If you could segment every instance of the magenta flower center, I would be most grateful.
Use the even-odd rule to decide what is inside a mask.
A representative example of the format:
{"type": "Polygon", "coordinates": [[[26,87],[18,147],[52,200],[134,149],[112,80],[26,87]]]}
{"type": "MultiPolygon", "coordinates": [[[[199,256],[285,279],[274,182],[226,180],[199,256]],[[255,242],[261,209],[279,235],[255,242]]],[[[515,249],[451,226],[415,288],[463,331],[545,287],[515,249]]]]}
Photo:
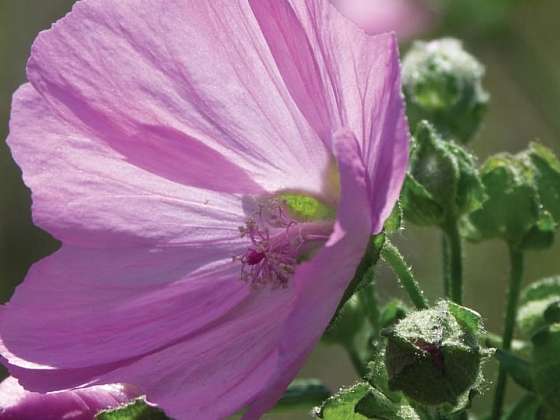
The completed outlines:
{"type": "Polygon", "coordinates": [[[245,254],[233,257],[234,261],[240,261],[242,265],[240,279],[249,284],[251,289],[257,289],[267,284],[271,285],[274,289],[287,287],[289,280],[293,274],[297,263],[312,253],[327,241],[333,229],[333,220],[327,220],[304,222],[299,222],[291,218],[287,212],[285,202],[273,199],[268,206],[260,205],[258,210],[246,221],[244,226],[239,226],[240,236],[249,240],[250,244],[245,254]]]}

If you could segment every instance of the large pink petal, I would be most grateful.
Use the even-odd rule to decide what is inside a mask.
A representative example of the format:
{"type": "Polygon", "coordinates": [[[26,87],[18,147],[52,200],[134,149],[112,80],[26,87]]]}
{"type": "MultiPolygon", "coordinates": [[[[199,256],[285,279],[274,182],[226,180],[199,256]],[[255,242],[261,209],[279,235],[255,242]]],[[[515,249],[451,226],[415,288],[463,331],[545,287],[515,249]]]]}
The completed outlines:
{"type": "Polygon", "coordinates": [[[391,34],[369,36],[345,18],[326,0],[314,0],[304,1],[250,0],[273,55],[288,87],[300,93],[294,97],[301,110],[321,136],[324,130],[322,122],[328,118],[315,111],[316,104],[320,104],[324,113],[330,112],[331,133],[345,126],[354,132],[359,142],[366,166],[372,180],[370,185],[372,201],[371,212],[373,234],[380,231],[398,196],[406,170],[408,151],[408,130],[400,84],[400,70],[396,38],[391,34]],[[278,35],[278,28],[291,28],[292,37],[278,35]],[[311,79],[308,89],[301,89],[301,85],[311,79]],[[297,43],[301,44],[299,48],[293,47],[297,43]]]}
{"type": "MultiPolygon", "coordinates": [[[[188,264],[183,263],[179,253],[164,260],[149,256],[149,252],[124,250],[110,261],[107,256],[63,247],[58,253],[34,266],[23,285],[18,288],[10,303],[1,310],[2,352],[9,362],[11,371],[30,389],[41,391],[69,388],[85,384],[121,382],[134,383],[147,393],[149,400],[160,405],[174,418],[183,419],[197,418],[220,419],[249,403],[265,385],[276,364],[280,328],[294,298],[295,289],[250,291],[246,284],[236,280],[239,267],[230,261],[213,270],[213,276],[188,275],[188,264]]],[[[183,260],[192,258],[191,265],[197,265],[197,256],[184,249],[183,260]]]]}
{"type": "Polygon", "coordinates": [[[311,262],[302,264],[296,272],[294,282],[297,292],[294,304],[284,323],[279,348],[279,357],[275,371],[265,389],[253,403],[244,418],[246,420],[257,419],[272,407],[301,367],[329,323],[365,251],[371,233],[371,223],[370,219],[368,177],[355,137],[351,132],[343,129],[334,134],[334,145],[341,176],[341,198],[334,231],[326,245],[311,262]]]}
{"type": "Polygon", "coordinates": [[[240,273],[240,264],[231,260],[228,250],[215,248],[212,253],[193,244],[189,246],[146,249],[142,248],[95,250],[63,246],[61,250],[34,265],[25,280],[5,307],[0,308],[0,320],[3,354],[13,364],[38,369],[53,365],[59,369],[85,368],[122,362],[154,352],[197,334],[221,322],[252,296],[246,284],[236,280],[240,273]]]}
{"type": "Polygon", "coordinates": [[[116,407],[142,395],[139,391],[133,387],[117,384],[99,386],[71,391],[46,394],[40,394],[27,391],[19,385],[16,379],[8,376],[0,385],[0,419],[7,420],[29,419],[40,420],[92,420],[98,411],[116,407]]]}
{"type": "Polygon", "coordinates": [[[328,243],[311,261],[298,266],[294,279],[288,289],[249,291],[246,285],[236,280],[231,265],[214,263],[211,274],[198,267],[198,256],[190,250],[165,256],[151,256],[149,250],[123,250],[112,258],[103,250],[93,252],[67,247],[33,267],[27,279],[1,314],[2,352],[23,384],[37,390],[71,387],[86,384],[121,382],[133,383],[146,392],[149,400],[161,406],[173,417],[180,419],[197,418],[220,419],[249,403],[256,402],[246,417],[255,419],[279,397],[318,339],[332,316],[337,304],[363,253],[371,230],[366,172],[355,139],[349,132],[337,133],[335,144],[341,178],[341,204],[334,232],[328,243]]]}
{"type": "Polygon", "coordinates": [[[330,155],[296,106],[269,52],[259,27],[247,3],[226,0],[162,2],[158,0],[132,1],[97,0],[77,3],[72,12],[36,39],[28,67],[28,77],[59,117],[85,133],[91,133],[93,140],[107,143],[133,163],[156,174],[184,184],[237,193],[254,193],[253,185],[241,172],[245,172],[259,185],[270,192],[289,187],[321,195],[322,180],[330,155]]]}
{"type": "MultiPolygon", "coordinates": [[[[238,237],[237,226],[243,223],[245,217],[240,197],[177,184],[139,168],[114,151],[94,141],[93,134],[82,133],[65,124],[51,113],[41,98],[30,85],[25,85],[16,93],[12,112],[11,131],[8,141],[15,159],[22,169],[25,182],[33,190],[33,209],[34,221],[58,239],[68,244],[92,247],[136,246],[150,244],[194,242],[227,246],[238,237]]],[[[224,171],[222,180],[246,182],[236,177],[235,171],[227,173],[228,168],[219,168],[224,171]]],[[[263,192],[261,188],[254,184],[254,192],[263,192]]]]}

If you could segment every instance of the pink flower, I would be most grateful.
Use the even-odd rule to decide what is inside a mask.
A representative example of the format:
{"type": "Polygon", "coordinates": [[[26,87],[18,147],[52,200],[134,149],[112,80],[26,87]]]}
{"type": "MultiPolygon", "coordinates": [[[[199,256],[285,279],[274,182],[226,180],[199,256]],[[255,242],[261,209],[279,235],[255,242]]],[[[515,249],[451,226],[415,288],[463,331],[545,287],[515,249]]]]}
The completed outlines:
{"type": "Polygon", "coordinates": [[[330,0],[340,11],[359,26],[366,30],[369,34],[376,34],[395,30],[400,40],[408,39],[428,30],[435,25],[436,18],[435,13],[419,0],[330,0]]]}
{"type": "Polygon", "coordinates": [[[33,220],[63,243],[59,251],[34,265],[10,302],[0,312],[0,350],[11,372],[26,388],[41,392],[105,383],[131,383],[141,388],[150,400],[176,419],[220,419],[250,404],[244,418],[255,419],[275,404],[325,329],[366,248],[370,234],[380,231],[398,196],[406,169],[408,141],[395,36],[368,36],[340,15],[326,0],[173,1],[147,0],[87,0],[77,3],[72,12],[36,39],[28,66],[29,84],[22,86],[14,96],[9,145],[33,194],[33,220]],[[305,217],[284,201],[283,193],[304,194],[321,203],[334,217],[305,217]]]}
{"type": "Polygon", "coordinates": [[[104,385],[64,392],[59,392],[48,394],[40,394],[27,391],[20,386],[15,378],[9,377],[0,384],[0,420],[21,420],[25,419],[42,420],[92,420],[99,411],[109,409],[131,401],[142,394],[133,387],[118,384],[104,385]]]}

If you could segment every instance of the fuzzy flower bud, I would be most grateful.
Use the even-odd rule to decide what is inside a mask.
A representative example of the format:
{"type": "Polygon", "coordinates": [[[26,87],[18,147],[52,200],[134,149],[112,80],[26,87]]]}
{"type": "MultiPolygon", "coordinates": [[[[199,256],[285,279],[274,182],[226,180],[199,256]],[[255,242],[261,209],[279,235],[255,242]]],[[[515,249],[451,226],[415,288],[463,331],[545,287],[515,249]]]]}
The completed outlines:
{"type": "Polygon", "coordinates": [[[560,164],[553,154],[541,145],[533,144],[528,149],[516,155],[504,153],[489,157],[480,170],[481,177],[489,198],[482,208],[470,214],[463,221],[463,233],[466,238],[475,242],[491,238],[500,238],[519,250],[548,248],[552,245],[555,229],[560,217],[560,164]]]}
{"type": "Polygon", "coordinates": [[[430,406],[448,404],[460,408],[468,403],[470,391],[477,390],[482,381],[480,365],[489,354],[479,346],[478,339],[482,329],[480,317],[476,312],[451,302],[441,301],[433,308],[412,313],[402,320],[394,328],[383,331],[387,341],[385,358],[390,390],[400,390],[411,400],[430,406]]]}
{"type": "Polygon", "coordinates": [[[483,185],[479,177],[474,158],[461,147],[452,142],[444,140],[428,122],[421,120],[416,132],[410,157],[409,170],[402,194],[402,203],[404,216],[413,223],[422,226],[444,225],[447,220],[457,218],[463,214],[473,211],[480,207],[486,198],[483,185]]]}
{"type": "Polygon", "coordinates": [[[460,41],[449,38],[428,42],[416,42],[403,60],[403,89],[407,104],[407,112],[412,129],[422,120],[426,119],[432,122],[441,133],[451,136],[460,143],[467,143],[473,136],[477,130],[486,111],[489,100],[489,94],[482,89],[481,80],[484,74],[484,67],[471,55],[464,50],[460,41]]]}

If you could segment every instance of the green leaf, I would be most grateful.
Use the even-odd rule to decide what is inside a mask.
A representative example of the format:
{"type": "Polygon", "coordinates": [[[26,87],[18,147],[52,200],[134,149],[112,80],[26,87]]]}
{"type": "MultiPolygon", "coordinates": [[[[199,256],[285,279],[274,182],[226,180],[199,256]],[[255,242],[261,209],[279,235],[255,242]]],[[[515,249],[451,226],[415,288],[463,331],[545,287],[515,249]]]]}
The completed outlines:
{"type": "Polygon", "coordinates": [[[527,287],[523,291],[521,295],[521,300],[528,301],[546,299],[552,296],[560,296],[560,276],[555,276],[551,277],[548,277],[532,283],[527,287]]]}
{"type": "Polygon", "coordinates": [[[519,309],[517,319],[520,328],[529,338],[543,327],[560,321],[559,315],[557,309],[560,302],[560,276],[555,276],[542,279],[529,285],[521,294],[521,298],[524,302],[519,309]]]}
{"type": "Polygon", "coordinates": [[[319,381],[314,379],[295,379],[290,385],[281,398],[270,412],[283,412],[295,410],[307,409],[320,404],[331,396],[331,392],[326,385],[319,381]]]}
{"type": "Polygon", "coordinates": [[[326,420],[364,420],[366,417],[355,412],[355,405],[370,391],[370,386],[366,383],[358,383],[352,387],[341,391],[324,402],[320,408],[316,408],[315,413],[318,418],[326,420]]]}
{"type": "Polygon", "coordinates": [[[171,420],[162,410],[148,405],[143,399],[138,399],[133,402],[125,406],[110,410],[100,412],[96,416],[96,420],[171,420]]]}
{"type": "Polygon", "coordinates": [[[374,388],[370,388],[368,392],[363,398],[359,400],[355,407],[355,412],[363,415],[369,419],[390,420],[420,420],[420,418],[413,408],[405,404],[395,403],[384,395],[378,390],[374,388]]]}
{"type": "Polygon", "coordinates": [[[501,349],[497,349],[495,353],[496,358],[500,361],[500,364],[503,368],[514,380],[520,386],[529,391],[534,391],[534,387],[532,375],[531,364],[529,361],[518,356],[513,353],[505,351],[501,349]]]}

